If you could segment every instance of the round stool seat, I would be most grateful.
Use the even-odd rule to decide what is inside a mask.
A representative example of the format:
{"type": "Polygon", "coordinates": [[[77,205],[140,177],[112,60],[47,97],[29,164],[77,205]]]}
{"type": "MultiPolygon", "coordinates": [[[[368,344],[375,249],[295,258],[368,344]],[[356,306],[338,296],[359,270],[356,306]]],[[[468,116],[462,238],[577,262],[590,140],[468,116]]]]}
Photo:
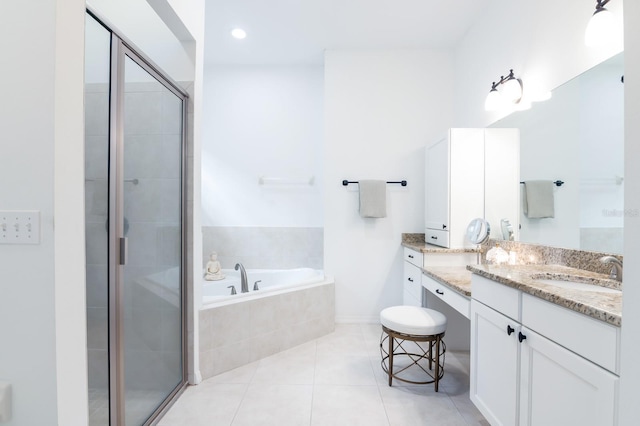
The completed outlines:
{"type": "Polygon", "coordinates": [[[387,328],[396,332],[410,335],[425,336],[441,334],[446,331],[447,319],[442,313],[431,309],[414,306],[394,306],[382,310],[380,314],[380,320],[382,325],[387,328]]]}

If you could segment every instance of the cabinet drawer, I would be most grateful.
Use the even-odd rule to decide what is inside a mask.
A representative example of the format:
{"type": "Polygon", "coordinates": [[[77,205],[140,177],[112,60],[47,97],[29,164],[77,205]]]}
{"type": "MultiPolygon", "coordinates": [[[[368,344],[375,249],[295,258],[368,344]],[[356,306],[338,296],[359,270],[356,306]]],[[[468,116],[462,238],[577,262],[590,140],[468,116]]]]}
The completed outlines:
{"type": "Polygon", "coordinates": [[[404,246],[404,260],[408,262],[421,268],[423,264],[423,255],[422,253],[404,246]]]}
{"type": "Polygon", "coordinates": [[[425,232],[425,242],[429,244],[435,245],[447,248],[449,248],[449,232],[444,230],[426,229],[425,232]]]}
{"type": "Polygon", "coordinates": [[[618,358],[619,350],[620,328],[614,326],[549,302],[528,294],[522,294],[522,324],[553,341],[604,368],[619,375],[619,365],[618,358]]]}
{"type": "Polygon", "coordinates": [[[515,289],[480,276],[473,273],[472,278],[472,298],[479,301],[488,306],[519,322],[520,322],[521,291],[515,289]]]}
{"type": "Polygon", "coordinates": [[[422,273],[421,269],[414,265],[409,263],[405,263],[404,270],[404,290],[412,295],[419,300],[421,300],[421,281],[422,273]]]}
{"type": "Polygon", "coordinates": [[[450,288],[423,274],[422,279],[422,286],[456,310],[467,318],[470,318],[470,299],[456,292],[450,288]]]}

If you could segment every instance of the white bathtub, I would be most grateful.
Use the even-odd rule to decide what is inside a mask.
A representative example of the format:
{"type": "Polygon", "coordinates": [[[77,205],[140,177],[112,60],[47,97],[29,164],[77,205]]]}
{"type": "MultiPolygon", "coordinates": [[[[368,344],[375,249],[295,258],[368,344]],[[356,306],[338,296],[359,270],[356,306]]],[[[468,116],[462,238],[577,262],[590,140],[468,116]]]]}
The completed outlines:
{"type": "Polygon", "coordinates": [[[249,292],[241,294],[240,273],[234,270],[223,270],[226,278],[219,281],[207,281],[202,278],[202,306],[199,313],[199,338],[200,370],[203,380],[330,333],[335,329],[335,285],[332,277],[325,277],[323,271],[306,268],[285,270],[247,270],[249,292]],[[237,295],[230,295],[230,285],[235,285],[237,295]],[[259,280],[259,290],[253,291],[254,283],[259,280]]]}
{"type": "Polygon", "coordinates": [[[245,299],[261,297],[267,293],[287,291],[325,282],[324,271],[308,268],[298,268],[285,270],[252,269],[246,270],[249,293],[241,293],[241,285],[240,272],[232,269],[223,269],[225,279],[216,281],[207,281],[203,279],[202,291],[203,309],[213,305],[218,306],[222,304],[238,302],[245,299]],[[232,295],[230,285],[234,287],[238,294],[232,295]],[[254,284],[258,281],[259,290],[254,291],[254,284]]]}

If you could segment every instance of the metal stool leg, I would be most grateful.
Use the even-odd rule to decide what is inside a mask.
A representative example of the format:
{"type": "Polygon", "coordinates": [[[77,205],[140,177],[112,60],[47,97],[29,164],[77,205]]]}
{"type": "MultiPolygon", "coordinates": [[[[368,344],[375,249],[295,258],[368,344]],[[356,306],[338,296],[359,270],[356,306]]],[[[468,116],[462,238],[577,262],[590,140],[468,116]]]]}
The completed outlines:
{"type": "Polygon", "coordinates": [[[389,358],[388,379],[388,385],[392,387],[393,367],[393,355],[394,337],[389,335],[388,337],[389,341],[389,358]]]}
{"type": "Polygon", "coordinates": [[[435,369],[434,386],[435,392],[438,392],[438,388],[440,376],[440,342],[441,338],[438,336],[436,340],[436,352],[435,369]]]}

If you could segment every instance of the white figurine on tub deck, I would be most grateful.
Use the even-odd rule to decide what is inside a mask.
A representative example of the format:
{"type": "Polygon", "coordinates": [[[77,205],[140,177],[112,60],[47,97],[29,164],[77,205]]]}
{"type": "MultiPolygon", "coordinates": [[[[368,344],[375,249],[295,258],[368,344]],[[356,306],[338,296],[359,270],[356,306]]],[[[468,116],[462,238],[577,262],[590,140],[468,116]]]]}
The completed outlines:
{"type": "Polygon", "coordinates": [[[220,263],[217,259],[217,252],[212,252],[210,256],[210,260],[206,263],[206,269],[204,278],[208,281],[212,281],[221,280],[225,278],[224,274],[222,272],[220,263]]]}

